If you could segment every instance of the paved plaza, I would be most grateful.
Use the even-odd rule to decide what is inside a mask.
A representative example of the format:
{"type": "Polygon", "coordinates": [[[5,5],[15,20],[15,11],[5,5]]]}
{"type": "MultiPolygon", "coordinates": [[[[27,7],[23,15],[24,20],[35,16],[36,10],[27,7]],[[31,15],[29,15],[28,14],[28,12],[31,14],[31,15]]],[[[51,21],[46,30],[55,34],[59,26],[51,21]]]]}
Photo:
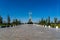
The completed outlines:
{"type": "Polygon", "coordinates": [[[26,24],[22,25],[19,25],[14,27],[6,28],[0,28],[0,40],[60,40],[60,29],[52,28],[50,28],[46,27],[46,28],[41,25],[33,24],[26,24]]]}

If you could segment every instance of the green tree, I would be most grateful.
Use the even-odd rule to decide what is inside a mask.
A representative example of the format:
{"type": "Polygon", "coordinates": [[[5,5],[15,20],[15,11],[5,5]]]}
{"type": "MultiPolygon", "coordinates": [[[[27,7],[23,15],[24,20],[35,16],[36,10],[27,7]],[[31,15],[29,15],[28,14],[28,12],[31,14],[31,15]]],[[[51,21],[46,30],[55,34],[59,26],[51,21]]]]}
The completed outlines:
{"type": "Polygon", "coordinates": [[[10,26],[10,16],[8,15],[7,17],[8,27],[10,26]]]}
{"type": "Polygon", "coordinates": [[[16,21],[16,25],[17,25],[21,24],[21,20],[20,22],[17,18],[16,21]]]}
{"type": "Polygon", "coordinates": [[[15,20],[14,18],[12,24],[15,25],[17,24],[15,24],[15,20]]]}
{"type": "Polygon", "coordinates": [[[50,25],[50,17],[48,15],[47,24],[48,25],[50,25]]]}
{"type": "Polygon", "coordinates": [[[17,25],[21,24],[21,21],[17,19],[14,19],[13,21],[13,25],[17,25]]]}
{"type": "Polygon", "coordinates": [[[55,25],[57,22],[57,18],[55,16],[54,21],[55,25]]]}
{"type": "Polygon", "coordinates": [[[43,17],[39,22],[39,24],[43,25],[43,17]]]}
{"type": "Polygon", "coordinates": [[[1,15],[0,18],[0,24],[4,23],[3,22],[1,15]]]}
{"type": "Polygon", "coordinates": [[[55,16],[54,21],[55,27],[57,24],[57,18],[55,16]]]}
{"type": "Polygon", "coordinates": [[[45,25],[49,24],[48,23],[47,19],[45,20],[46,24],[45,25]]]}
{"type": "Polygon", "coordinates": [[[42,18],[39,22],[39,24],[44,25],[46,24],[46,20],[45,20],[42,18]]]}

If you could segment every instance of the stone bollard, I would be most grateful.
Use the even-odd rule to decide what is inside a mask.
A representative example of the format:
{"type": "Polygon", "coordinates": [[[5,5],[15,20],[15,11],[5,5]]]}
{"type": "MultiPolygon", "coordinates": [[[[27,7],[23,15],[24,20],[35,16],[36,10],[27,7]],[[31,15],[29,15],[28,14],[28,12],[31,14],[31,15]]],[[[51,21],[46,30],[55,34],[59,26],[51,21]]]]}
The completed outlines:
{"type": "Polygon", "coordinates": [[[58,26],[56,26],[56,30],[58,33],[58,26]]]}
{"type": "Polygon", "coordinates": [[[58,26],[56,26],[56,29],[58,29],[58,26]]]}
{"type": "Polygon", "coordinates": [[[46,24],[45,27],[46,28],[47,28],[46,24]]]}
{"type": "Polygon", "coordinates": [[[48,27],[50,28],[50,24],[48,27]]]}

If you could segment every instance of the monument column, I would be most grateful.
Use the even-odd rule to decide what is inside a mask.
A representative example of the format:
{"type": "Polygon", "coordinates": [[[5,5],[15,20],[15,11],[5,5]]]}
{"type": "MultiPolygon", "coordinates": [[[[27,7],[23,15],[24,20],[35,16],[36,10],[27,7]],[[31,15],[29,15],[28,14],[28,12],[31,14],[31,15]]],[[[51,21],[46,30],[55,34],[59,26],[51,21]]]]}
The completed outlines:
{"type": "Polygon", "coordinates": [[[33,24],[32,19],[32,12],[29,12],[29,19],[28,24],[33,24]]]}

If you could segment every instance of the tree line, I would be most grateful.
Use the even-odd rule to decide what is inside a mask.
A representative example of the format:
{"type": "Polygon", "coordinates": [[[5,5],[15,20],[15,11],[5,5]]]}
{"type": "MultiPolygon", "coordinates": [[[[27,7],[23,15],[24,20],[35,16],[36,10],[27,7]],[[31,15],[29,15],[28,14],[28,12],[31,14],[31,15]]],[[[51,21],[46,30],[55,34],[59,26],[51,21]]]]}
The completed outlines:
{"type": "Polygon", "coordinates": [[[42,17],[38,24],[45,25],[49,26],[49,25],[53,27],[58,26],[60,26],[60,20],[56,19],[58,18],[56,17],[55,16],[53,21],[50,20],[50,16],[49,15],[47,19],[44,19],[42,17]]]}
{"type": "MultiPolygon", "coordinates": [[[[8,14],[6,21],[7,19],[7,22],[3,20],[3,18],[4,17],[0,16],[0,25],[2,28],[5,27],[9,27],[12,26],[10,27],[22,24],[25,24],[20,21],[22,20],[14,19],[13,19],[12,23],[9,15],[8,14]]],[[[55,16],[53,21],[50,20],[50,16],[47,17],[49,18],[43,19],[45,18],[41,18],[41,20],[38,20],[40,21],[36,24],[45,25],[49,26],[49,25],[53,27],[58,26],[60,26],[60,20],[58,20],[55,16]]],[[[33,23],[31,19],[30,18],[26,24],[33,24],[34,22],[33,23]]]]}
{"type": "Polygon", "coordinates": [[[5,27],[9,27],[12,26],[10,27],[15,26],[21,24],[21,20],[15,19],[13,19],[12,23],[9,15],[7,17],[7,22],[3,20],[3,18],[4,17],[0,16],[0,25],[3,29],[5,27]]]}

